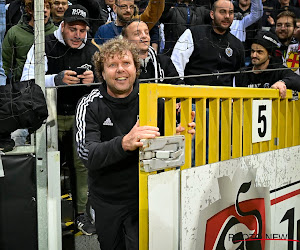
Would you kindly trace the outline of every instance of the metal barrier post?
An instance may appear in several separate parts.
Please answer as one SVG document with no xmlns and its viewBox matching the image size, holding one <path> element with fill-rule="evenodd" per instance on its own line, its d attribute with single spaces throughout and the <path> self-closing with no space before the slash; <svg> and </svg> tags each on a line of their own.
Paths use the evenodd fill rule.
<svg viewBox="0 0 300 250">
<path fill-rule="evenodd" d="M 151 173 L 142 172 L 139 167 L 139 191 L 140 189 L 139 196 L 139 249 L 144 250 L 148 249 L 149 240 L 148 217 L 148 177 Z M 140 126 L 148 125 L 151 126 L 157 126 L 157 94 L 156 96 L 157 91 L 155 85 L 145 84 L 140 84 L 140 97 L 139 95 L 140 103 L 140 111 L 139 109 L 140 115 L 139 117 L 140 121 Z"/>
<path fill-rule="evenodd" d="M 47 201 L 47 192 L 48 194 L 47 185 L 47 161 L 46 138 L 46 127 L 44 124 L 36 133 L 36 168 L 37 190 L 37 207 L 38 229 L 38 245 L 39 249 L 48 250 L 48 224 Z M 34 0 L 34 41 L 35 49 L 34 53 L 35 59 L 35 77 L 36 83 L 40 85 L 44 92 L 45 93 L 44 62 L 44 48 L 45 44 L 44 27 L 44 1 Z"/>
</svg>

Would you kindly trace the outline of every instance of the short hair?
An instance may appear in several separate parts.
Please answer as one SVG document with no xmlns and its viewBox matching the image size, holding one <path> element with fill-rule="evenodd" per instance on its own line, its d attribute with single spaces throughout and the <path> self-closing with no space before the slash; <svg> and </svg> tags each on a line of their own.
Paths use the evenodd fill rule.
<svg viewBox="0 0 300 250">
<path fill-rule="evenodd" d="M 215 12 L 217 7 L 216 6 L 218 2 L 223 1 L 221 0 L 217 0 L 213 3 L 212 7 L 212 11 Z M 227 1 L 232 2 L 230 0 Z"/>
<path fill-rule="evenodd" d="M 29 12 L 33 12 L 34 10 L 34 0 L 25 0 L 25 10 L 28 15 L 30 15 Z M 53 4 L 53 0 L 44 0 L 44 4 L 45 4 L 49 3 L 50 7 L 51 10 Z"/>
<path fill-rule="evenodd" d="M 296 27 L 296 14 L 295 16 L 294 12 L 288 11 L 289 10 L 285 11 L 284 11 L 278 14 L 277 17 L 276 22 L 277 24 L 278 19 L 282 17 L 291 17 L 293 20 L 293 26 Z"/>
<path fill-rule="evenodd" d="M 119 36 L 119 37 L 110 40 L 106 42 L 102 45 L 100 47 L 100 51 L 95 53 L 93 57 L 93 61 L 95 68 L 95 73 L 98 79 L 99 80 L 103 80 L 102 73 L 104 70 L 104 62 L 110 57 L 114 57 L 112 56 L 119 55 L 124 56 L 128 50 L 132 55 L 137 74 L 136 75 L 137 79 L 139 75 L 140 64 L 139 59 L 139 51 L 137 47 L 134 43 L 130 43 L 127 39 L 124 39 Z"/>
<path fill-rule="evenodd" d="M 120 4 L 120 0 L 115 0 L 115 4 L 117 5 Z M 134 3 L 134 0 L 130 0 L 133 1 Z"/>
<path fill-rule="evenodd" d="M 134 22 L 144 22 L 142 21 L 138 18 L 134 18 L 132 19 L 123 26 L 122 31 L 122 36 L 126 38 L 128 37 L 127 32 L 127 30 L 128 26 Z"/>
</svg>

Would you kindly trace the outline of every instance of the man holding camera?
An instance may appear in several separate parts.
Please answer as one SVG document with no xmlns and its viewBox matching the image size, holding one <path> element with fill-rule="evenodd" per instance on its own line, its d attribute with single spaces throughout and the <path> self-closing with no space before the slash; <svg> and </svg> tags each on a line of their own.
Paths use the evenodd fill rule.
<svg viewBox="0 0 300 250">
<path fill-rule="evenodd" d="M 72 5 L 66 11 L 64 15 L 64 20 L 54 34 L 45 37 L 45 69 L 46 73 L 45 78 L 45 83 L 46 87 L 54 87 L 58 86 L 57 93 L 58 132 L 59 140 L 59 149 L 65 157 L 61 160 L 72 164 L 73 161 L 76 174 L 76 196 L 77 206 L 76 210 L 79 215 L 84 213 L 87 200 L 87 170 L 78 157 L 72 141 L 73 137 L 73 129 L 75 109 L 78 101 L 83 95 L 91 91 L 91 87 L 82 85 L 77 87 L 59 87 L 64 85 L 89 84 L 94 82 L 94 78 L 92 62 L 92 57 L 97 49 L 87 38 L 88 14 L 87 10 L 82 5 Z M 22 76 L 22 80 L 34 79 L 34 48 L 32 47 L 28 53 Z M 91 234 L 96 230 L 89 228 L 85 228 L 88 221 L 84 218 L 80 217 L 83 221 L 78 221 L 79 229 L 86 234 Z M 73 153 L 69 148 L 73 147 Z"/>
</svg>

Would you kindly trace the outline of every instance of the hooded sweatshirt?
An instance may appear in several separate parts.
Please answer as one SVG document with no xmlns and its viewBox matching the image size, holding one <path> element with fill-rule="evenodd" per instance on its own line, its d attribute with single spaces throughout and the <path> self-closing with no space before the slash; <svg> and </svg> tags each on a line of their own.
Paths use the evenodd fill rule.
<svg viewBox="0 0 300 250">
<path fill-rule="evenodd" d="M 65 70 L 74 70 L 78 67 L 82 67 L 93 71 L 92 57 L 97 50 L 97 48 L 85 36 L 84 42 L 76 49 L 69 47 L 64 41 L 61 28 L 62 26 L 62 22 L 57 30 L 52 34 L 45 37 L 45 73 L 46 71 L 45 80 L 45 87 L 54 87 L 55 85 L 54 77 L 59 73 Z M 92 87 L 85 86 L 71 87 L 58 88 L 57 96 L 58 102 L 57 111 L 59 115 L 74 115 L 77 102 L 83 95 L 89 93 L 92 89 Z M 34 49 L 33 45 L 27 56 L 27 59 L 23 71 L 22 80 L 34 79 Z"/>
</svg>

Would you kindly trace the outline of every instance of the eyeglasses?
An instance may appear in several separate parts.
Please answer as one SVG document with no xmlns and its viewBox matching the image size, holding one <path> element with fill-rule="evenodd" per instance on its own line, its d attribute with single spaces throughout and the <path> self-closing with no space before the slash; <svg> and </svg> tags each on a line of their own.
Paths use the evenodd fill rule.
<svg viewBox="0 0 300 250">
<path fill-rule="evenodd" d="M 129 8 L 131 10 L 132 10 L 136 7 L 133 5 L 129 5 L 131 6 L 126 5 L 122 5 L 114 4 L 117 6 L 122 10 L 127 10 Z"/>
</svg>

